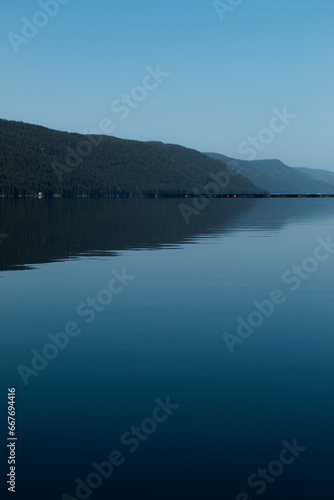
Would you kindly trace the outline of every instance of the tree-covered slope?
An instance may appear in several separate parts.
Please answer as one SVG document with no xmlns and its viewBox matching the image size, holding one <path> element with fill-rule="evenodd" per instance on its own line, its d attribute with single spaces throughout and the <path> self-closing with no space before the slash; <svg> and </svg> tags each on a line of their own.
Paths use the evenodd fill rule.
<svg viewBox="0 0 334 500">
<path fill-rule="evenodd" d="M 153 142 L 143 142 L 124 140 L 108 136 L 89 136 L 52 130 L 39 126 L 19 122 L 0 120 L 0 194 L 11 195 L 31 195 L 41 191 L 47 196 L 57 193 L 66 196 L 72 196 L 85 194 L 98 196 L 125 195 L 200 193 L 214 193 L 218 191 L 213 182 L 212 175 L 220 176 L 219 193 L 252 193 L 257 194 L 264 191 L 259 189 L 248 179 L 232 171 L 224 163 L 209 158 L 200 152 L 179 146 Z"/>
</svg>

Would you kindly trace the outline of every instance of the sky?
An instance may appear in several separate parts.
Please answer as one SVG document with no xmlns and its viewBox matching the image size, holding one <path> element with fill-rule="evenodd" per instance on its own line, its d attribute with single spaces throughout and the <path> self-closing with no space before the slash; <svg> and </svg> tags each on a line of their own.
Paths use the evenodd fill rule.
<svg viewBox="0 0 334 500">
<path fill-rule="evenodd" d="M 221 153 L 234 158 L 247 159 L 276 158 L 293 167 L 325 168 L 334 171 L 333 117 L 334 113 L 333 85 L 334 79 L 334 0 L 144 0 L 2 0 L 0 9 L 1 105 L 0 118 L 22 121 L 60 130 L 86 133 L 93 130 L 122 138 L 145 141 L 152 140 L 178 144 L 201 151 Z"/>
</svg>

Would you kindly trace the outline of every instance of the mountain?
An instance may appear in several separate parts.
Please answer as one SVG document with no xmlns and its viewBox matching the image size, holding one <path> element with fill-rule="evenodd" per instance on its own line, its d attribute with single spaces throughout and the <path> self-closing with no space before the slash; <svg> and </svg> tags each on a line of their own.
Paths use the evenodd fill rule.
<svg viewBox="0 0 334 500">
<path fill-rule="evenodd" d="M 313 179 L 314 179 L 328 183 L 332 185 L 334 185 L 334 172 L 328 171 L 329 170 L 317 169 L 312 169 L 308 168 L 298 167 L 298 170 L 307 175 Z"/>
<path fill-rule="evenodd" d="M 288 194 L 315 194 L 319 193 L 326 194 L 334 194 L 334 185 L 329 183 L 306 174 L 303 169 L 289 167 L 279 160 L 256 160 L 252 161 L 238 160 L 216 153 L 205 153 L 210 158 L 220 160 L 249 179 L 259 187 L 267 190 L 271 193 Z"/>
<path fill-rule="evenodd" d="M 52 130 L 44 127 L 14 121 L 0 120 L 0 194 L 9 195 L 33 195 L 41 191 L 47 197 L 57 193 L 67 197 L 79 195 L 102 196 L 119 195 L 123 196 L 157 194 L 214 193 L 218 191 L 222 194 L 257 194 L 264 193 L 248 179 L 232 171 L 224 164 L 197 151 L 180 146 L 154 142 L 144 142 L 124 140 L 109 136 L 95 135 L 83 135 Z M 219 178 L 220 188 L 213 181 L 213 177 Z"/>
</svg>

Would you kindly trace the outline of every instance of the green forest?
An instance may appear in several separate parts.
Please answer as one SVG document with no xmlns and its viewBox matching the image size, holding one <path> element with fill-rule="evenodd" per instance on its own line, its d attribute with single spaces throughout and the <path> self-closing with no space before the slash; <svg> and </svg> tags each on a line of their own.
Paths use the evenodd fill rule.
<svg viewBox="0 0 334 500">
<path fill-rule="evenodd" d="M 64 197 L 85 196 L 97 197 L 196 194 L 217 194 L 217 187 L 212 176 L 217 176 L 223 180 L 219 189 L 219 194 L 258 194 L 264 192 L 243 176 L 232 171 L 221 161 L 212 159 L 197 151 L 180 146 L 154 142 L 141 142 L 100 135 L 83 135 L 52 130 L 41 126 L 12 121 L 0 120 L 0 196 L 35 196 L 41 191 L 45 197 L 60 195 Z"/>
</svg>

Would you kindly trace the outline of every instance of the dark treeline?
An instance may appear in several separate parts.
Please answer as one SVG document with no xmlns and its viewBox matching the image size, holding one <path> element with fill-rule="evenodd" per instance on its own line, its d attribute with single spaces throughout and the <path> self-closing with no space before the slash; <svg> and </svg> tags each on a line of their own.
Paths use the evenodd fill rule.
<svg viewBox="0 0 334 500">
<path fill-rule="evenodd" d="M 141 196 L 153 194 L 167 194 L 212 193 L 217 192 L 210 173 L 218 174 L 222 182 L 219 189 L 219 193 L 242 194 L 255 194 L 263 192 L 250 181 L 244 177 L 231 171 L 223 162 L 211 159 L 197 151 L 178 146 L 154 142 L 129 141 L 107 136 L 88 136 L 51 130 L 43 127 L 19 122 L 0 120 L 0 194 L 8 196 L 32 196 L 41 191 L 46 198 L 57 194 L 67 197 L 86 195 L 91 196 Z"/>
</svg>

